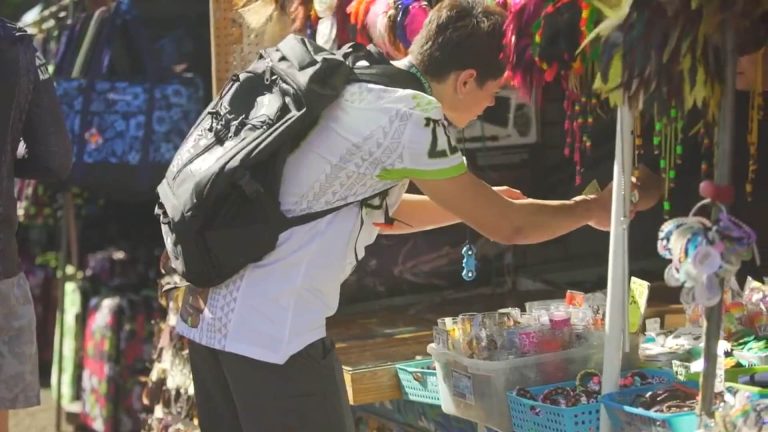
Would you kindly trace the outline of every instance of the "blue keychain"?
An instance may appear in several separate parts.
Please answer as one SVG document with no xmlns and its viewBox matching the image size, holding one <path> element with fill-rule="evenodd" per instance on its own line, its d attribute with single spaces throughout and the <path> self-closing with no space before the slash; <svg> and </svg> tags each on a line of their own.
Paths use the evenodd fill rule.
<svg viewBox="0 0 768 432">
<path fill-rule="evenodd" d="M 463 267 L 462 277 L 467 281 L 475 280 L 476 274 L 476 251 L 475 247 L 471 243 L 467 242 L 463 247 L 462 251 L 463 259 L 462 263 Z"/>
</svg>

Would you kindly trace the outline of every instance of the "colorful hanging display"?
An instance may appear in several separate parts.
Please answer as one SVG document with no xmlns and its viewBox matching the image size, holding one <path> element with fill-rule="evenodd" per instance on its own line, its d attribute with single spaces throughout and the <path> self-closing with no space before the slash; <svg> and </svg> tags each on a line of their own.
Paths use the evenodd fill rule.
<svg viewBox="0 0 768 432">
<path fill-rule="evenodd" d="M 564 91 L 565 129 L 564 156 L 574 161 L 575 184 L 582 182 L 582 166 L 592 147 L 592 131 L 596 115 L 606 101 L 613 108 L 625 103 L 653 126 L 651 134 L 643 138 L 640 117 L 635 123 L 635 176 L 645 142 L 654 149 L 665 185 L 663 205 L 666 218 L 672 214 L 670 191 L 675 185 L 684 155 L 684 140 L 691 135 L 701 145 L 701 177 L 711 178 L 714 159 L 714 140 L 723 82 L 723 26 L 732 20 L 739 29 L 761 24 L 758 17 L 768 12 L 768 3 L 748 0 L 685 0 L 674 2 L 654 0 L 489 0 L 506 11 L 504 60 L 507 64 L 506 79 L 525 96 L 540 90 L 544 84 L 559 81 Z M 333 28 L 323 28 L 323 20 L 331 22 L 331 9 L 335 10 L 337 44 L 350 39 L 365 44 L 373 43 L 390 59 L 403 59 L 437 0 L 296 0 L 292 11 L 300 32 L 329 41 Z M 757 172 L 758 124 L 762 109 L 762 99 L 756 91 L 750 99 L 749 131 L 748 135 L 749 159 L 746 194 L 751 199 Z M 688 114 L 695 109 L 701 113 L 700 119 Z M 696 123 L 686 121 L 697 118 Z"/>
<path fill-rule="evenodd" d="M 575 185 L 582 184 L 583 158 L 591 152 L 591 131 L 599 104 L 599 96 L 592 91 L 591 84 L 595 78 L 593 64 L 598 51 L 590 47 L 579 51 L 580 46 L 594 29 L 600 13 L 586 0 L 557 0 L 549 5 L 543 12 L 541 18 L 533 27 L 534 37 L 531 49 L 534 60 L 544 72 L 544 81 L 550 82 L 560 77 L 565 94 L 564 107 L 566 119 L 564 125 L 566 136 L 564 156 L 573 160 L 575 165 Z"/>
<path fill-rule="evenodd" d="M 366 24 L 368 15 L 375 1 L 376 0 L 353 0 L 349 5 L 346 10 L 348 14 L 350 22 L 356 28 L 356 41 L 363 44 L 369 44 L 372 42 L 366 30 Z"/>
<path fill-rule="evenodd" d="M 511 0 L 506 3 L 507 17 L 505 24 L 505 38 L 504 42 L 505 50 L 504 58 L 507 63 L 507 70 L 506 75 L 512 86 L 527 94 L 534 90 L 542 87 L 544 83 L 544 73 L 534 59 L 531 47 L 534 41 L 533 27 L 540 21 L 542 13 L 550 2 L 549 0 Z"/>
<path fill-rule="evenodd" d="M 607 98 L 614 107 L 626 102 L 634 111 L 653 112 L 654 131 L 653 138 L 654 150 L 659 157 L 660 170 L 665 179 L 664 211 L 667 218 L 672 210 L 668 191 L 674 186 L 677 175 L 677 167 L 683 156 L 684 130 L 697 131 L 702 150 L 702 176 L 707 177 L 711 171 L 713 133 L 719 112 L 721 90 L 724 82 L 722 62 L 724 42 L 722 29 L 731 19 L 737 28 L 748 23 L 750 19 L 768 9 L 766 2 L 689 0 L 677 2 L 622 0 L 609 5 L 600 1 L 591 1 L 607 17 L 585 40 L 584 46 L 594 39 L 599 40 L 600 52 L 594 89 Z M 700 125 L 684 125 L 688 114 L 694 107 L 704 114 Z M 755 156 L 750 164 L 752 181 L 756 172 L 756 143 Z M 748 180 L 747 191 L 751 192 L 751 184 Z"/>
<path fill-rule="evenodd" d="M 753 230 L 740 221 L 728 214 L 724 207 L 706 199 L 693 208 L 689 216 L 671 219 L 661 226 L 658 237 L 658 252 L 664 258 L 671 260 L 671 264 L 667 268 L 664 276 L 667 286 L 683 286 L 681 293 L 681 302 L 686 305 L 696 304 L 708 307 L 717 304 L 723 294 L 718 280 L 731 280 L 739 269 L 742 262 L 753 258 L 759 261 L 755 245 L 756 236 Z M 713 221 L 703 217 L 696 216 L 697 211 L 705 205 L 714 205 L 719 211 L 719 216 Z"/>
<path fill-rule="evenodd" d="M 421 29 L 432 7 L 431 3 L 420 0 L 353 0 L 346 9 L 349 16 L 349 21 L 355 28 L 357 42 L 365 44 L 372 43 L 386 55 L 394 60 L 401 59 L 407 56 L 408 49 Z"/>
</svg>

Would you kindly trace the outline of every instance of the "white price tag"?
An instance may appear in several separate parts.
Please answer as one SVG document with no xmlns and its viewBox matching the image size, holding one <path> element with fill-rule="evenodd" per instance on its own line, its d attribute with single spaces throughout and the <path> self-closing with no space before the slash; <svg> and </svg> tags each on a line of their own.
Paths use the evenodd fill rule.
<svg viewBox="0 0 768 432">
<path fill-rule="evenodd" d="M 661 319 L 659 318 L 650 318 L 645 321 L 646 332 L 649 333 L 658 333 L 661 329 Z"/>
<path fill-rule="evenodd" d="M 433 327 L 433 339 L 437 347 L 445 350 L 449 350 L 449 337 L 448 332 L 444 329 L 437 327 Z"/>
<path fill-rule="evenodd" d="M 453 369 L 451 370 L 452 380 L 452 396 L 473 405 L 475 404 L 472 376 L 463 372 Z"/>
<path fill-rule="evenodd" d="M 758 335 L 759 336 L 767 336 L 768 334 L 768 324 L 761 324 L 756 327 L 756 332 Z"/>
<path fill-rule="evenodd" d="M 725 391 L 725 375 L 724 358 L 719 355 L 717 363 L 715 380 L 714 385 L 714 389 L 715 393 L 721 393 Z"/>
</svg>

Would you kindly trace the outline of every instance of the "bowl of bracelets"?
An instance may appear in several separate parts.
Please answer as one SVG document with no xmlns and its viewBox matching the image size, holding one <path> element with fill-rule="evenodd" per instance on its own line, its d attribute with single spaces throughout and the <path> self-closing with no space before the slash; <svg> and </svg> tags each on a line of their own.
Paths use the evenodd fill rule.
<svg viewBox="0 0 768 432">
<path fill-rule="evenodd" d="M 670 384 L 663 384 L 642 388 L 634 388 L 622 390 L 604 395 L 601 399 L 614 429 L 629 432 L 688 432 L 697 430 L 699 420 L 696 412 L 698 392 L 698 384 L 694 382 Z"/>
<path fill-rule="evenodd" d="M 599 430 L 600 412 L 599 400 L 602 388 L 602 380 L 599 372 L 592 370 L 584 370 L 578 374 L 575 381 L 527 388 L 519 387 L 508 393 L 508 401 L 513 423 L 514 431 L 595 432 Z M 674 382 L 674 376 L 671 371 L 660 369 L 645 369 L 623 373 L 618 383 L 622 389 L 639 388 Z"/>
</svg>

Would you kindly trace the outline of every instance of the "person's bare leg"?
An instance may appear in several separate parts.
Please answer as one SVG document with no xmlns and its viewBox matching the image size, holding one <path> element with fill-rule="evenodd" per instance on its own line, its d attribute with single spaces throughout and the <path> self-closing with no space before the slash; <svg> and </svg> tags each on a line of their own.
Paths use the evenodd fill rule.
<svg viewBox="0 0 768 432">
<path fill-rule="evenodd" d="M 9 418 L 8 411 L 6 411 L 0 410 L 0 432 L 9 432 Z"/>
</svg>

